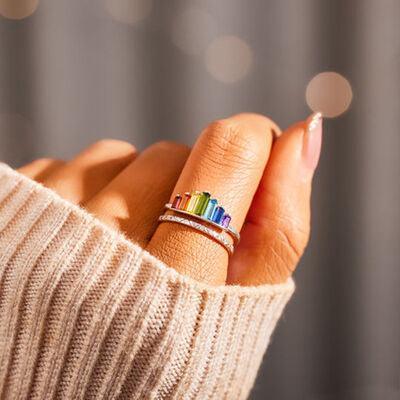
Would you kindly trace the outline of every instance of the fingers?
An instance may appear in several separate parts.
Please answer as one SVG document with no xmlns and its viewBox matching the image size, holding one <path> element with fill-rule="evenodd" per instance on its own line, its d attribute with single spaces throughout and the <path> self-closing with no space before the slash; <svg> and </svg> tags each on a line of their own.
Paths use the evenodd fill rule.
<svg viewBox="0 0 400 400">
<path fill-rule="evenodd" d="M 255 285 L 269 283 L 273 284 L 286 281 L 293 271 L 303 253 L 309 237 L 310 229 L 310 199 L 313 174 L 318 162 L 321 147 L 322 129 L 322 120 L 320 114 L 315 114 L 305 122 L 294 125 L 281 135 L 274 143 L 269 161 L 252 204 L 242 231 L 242 239 L 230 262 L 228 280 L 228 284 Z"/>
<path fill-rule="evenodd" d="M 242 225 L 264 169 L 267 161 L 272 140 L 273 130 L 278 131 L 277 127 L 268 119 L 262 116 L 254 114 L 241 114 L 230 118 L 212 123 L 203 132 L 196 143 L 187 161 L 180 177 L 171 195 L 194 191 L 206 191 L 211 193 L 232 217 L 232 225 L 239 230 Z M 201 281 L 213 284 L 220 284 L 225 283 L 228 263 L 228 255 L 226 249 L 210 238 L 189 227 L 168 222 L 164 222 L 159 225 L 148 246 L 148 250 L 167 264 L 175 268 L 180 272 Z"/>
<path fill-rule="evenodd" d="M 77 155 L 74 159 L 67 163 L 43 180 L 44 185 L 56 191 L 61 196 L 70 201 L 78 204 L 86 202 L 105 186 L 124 168 L 133 161 L 136 155 L 136 150 L 132 145 L 126 142 L 115 140 L 101 140 L 86 149 Z"/>
<path fill-rule="evenodd" d="M 47 159 L 39 160 L 21 168 L 20 172 L 43 183 L 71 201 L 82 204 L 106 223 L 120 230 L 169 265 L 181 272 L 205 283 L 250 285 L 283 283 L 290 276 L 303 253 L 309 237 L 311 184 L 314 171 L 317 165 L 321 148 L 322 124 L 320 116 L 316 115 L 304 122 L 296 124 L 283 133 L 267 118 L 253 114 L 242 114 L 215 122 L 205 129 L 188 159 L 189 150 L 183 146 L 163 142 L 152 146 L 134 161 L 136 154 L 135 149 L 127 143 L 115 141 L 102 141 L 92 146 L 67 163 Z M 209 191 L 232 217 L 232 225 L 241 232 L 242 240 L 228 264 L 228 254 L 221 244 L 189 227 L 168 222 L 157 225 L 157 218 L 163 211 L 164 204 L 176 194 L 197 191 Z M 275 141 L 269 158 L 273 137 Z"/>
<path fill-rule="evenodd" d="M 102 190 L 85 205 L 86 209 L 109 225 L 124 232 L 130 238 L 141 246 L 146 246 L 157 225 L 158 216 L 163 213 L 164 205 L 168 200 L 189 154 L 190 149 L 185 146 L 170 142 L 160 142 L 151 146 L 138 156 L 136 160 L 126 168 Z"/>
<path fill-rule="evenodd" d="M 43 159 L 38 159 L 18 169 L 19 172 L 34 180 L 41 182 L 49 177 L 53 173 L 58 169 L 62 167 L 66 163 L 63 161 L 54 159 L 46 158 L 41 158 Z"/>
</svg>

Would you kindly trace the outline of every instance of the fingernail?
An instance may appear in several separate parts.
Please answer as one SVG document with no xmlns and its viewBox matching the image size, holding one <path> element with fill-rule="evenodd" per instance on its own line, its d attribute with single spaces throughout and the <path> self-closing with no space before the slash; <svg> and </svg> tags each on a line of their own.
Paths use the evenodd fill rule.
<svg viewBox="0 0 400 400">
<path fill-rule="evenodd" d="M 322 114 L 319 112 L 313 114 L 307 119 L 306 124 L 307 124 L 306 131 L 303 138 L 303 142 L 302 159 L 304 164 L 309 170 L 314 171 L 317 166 L 319 159 L 321 150 L 322 136 Z"/>
</svg>

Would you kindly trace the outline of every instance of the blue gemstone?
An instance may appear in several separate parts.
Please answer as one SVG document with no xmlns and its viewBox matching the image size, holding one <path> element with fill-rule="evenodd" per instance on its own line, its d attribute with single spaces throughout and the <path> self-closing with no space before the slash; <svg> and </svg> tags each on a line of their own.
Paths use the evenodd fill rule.
<svg viewBox="0 0 400 400">
<path fill-rule="evenodd" d="M 205 210 L 203 214 L 203 217 L 209 219 L 210 221 L 213 213 L 213 212 L 217 205 L 217 200 L 215 199 L 210 199 Z"/>
<path fill-rule="evenodd" d="M 225 213 L 225 211 L 223 207 L 217 206 L 219 207 L 215 208 L 214 212 L 211 219 L 214 222 L 218 224 L 220 223 Z"/>
</svg>

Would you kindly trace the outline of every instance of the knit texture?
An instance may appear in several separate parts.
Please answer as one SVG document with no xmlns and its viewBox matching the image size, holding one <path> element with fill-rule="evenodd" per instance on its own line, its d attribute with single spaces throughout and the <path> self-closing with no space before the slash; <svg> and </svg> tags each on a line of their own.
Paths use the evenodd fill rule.
<svg viewBox="0 0 400 400">
<path fill-rule="evenodd" d="M 292 280 L 285 284 L 254 287 L 223 286 L 217 287 L 208 286 L 181 275 L 80 208 L 62 199 L 58 195 L 0 163 L 0 399 L 244 399 L 248 396 L 272 332 L 294 288 Z"/>
</svg>

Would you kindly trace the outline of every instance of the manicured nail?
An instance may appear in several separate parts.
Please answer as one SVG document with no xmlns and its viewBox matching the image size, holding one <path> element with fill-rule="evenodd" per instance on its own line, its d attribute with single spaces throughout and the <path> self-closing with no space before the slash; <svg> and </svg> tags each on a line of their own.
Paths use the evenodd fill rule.
<svg viewBox="0 0 400 400">
<path fill-rule="evenodd" d="M 303 138 L 303 144 L 302 159 L 305 166 L 313 172 L 317 166 L 319 159 L 321 150 L 322 136 L 322 114 L 318 112 L 311 115 L 306 121 L 307 125 L 306 131 Z"/>
</svg>

